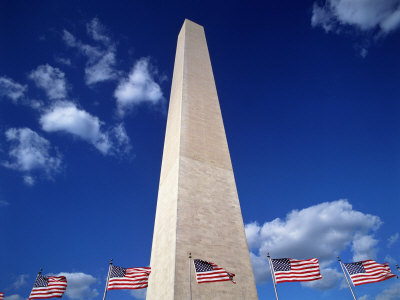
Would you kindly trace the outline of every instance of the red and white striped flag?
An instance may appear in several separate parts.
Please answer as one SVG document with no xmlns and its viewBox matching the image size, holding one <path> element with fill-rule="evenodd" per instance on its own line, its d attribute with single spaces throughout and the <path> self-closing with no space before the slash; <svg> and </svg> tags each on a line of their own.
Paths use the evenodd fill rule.
<svg viewBox="0 0 400 300">
<path fill-rule="evenodd" d="M 107 290 L 120 289 L 137 289 L 146 288 L 148 285 L 148 279 L 151 272 L 151 267 L 141 268 L 123 268 L 111 265 L 109 281 Z"/>
<path fill-rule="evenodd" d="M 61 298 L 65 291 L 67 287 L 67 280 L 65 276 L 43 276 L 39 274 L 36 280 L 33 288 L 29 297 L 29 300 L 34 299 L 42 299 L 53 298 L 53 297 L 57 298 Z"/>
<path fill-rule="evenodd" d="M 0 295 L 0 300 L 4 300 L 4 293 L 1 292 Z"/>
<path fill-rule="evenodd" d="M 275 274 L 276 283 L 289 282 L 297 282 L 310 281 L 322 279 L 320 272 L 319 264 L 318 259 L 315 258 L 306 260 L 300 260 L 289 258 L 282 258 L 280 259 L 271 259 L 273 268 L 274 276 Z"/>
<path fill-rule="evenodd" d="M 382 281 L 398 276 L 393 274 L 390 269 L 388 263 L 380 264 L 373 260 L 366 260 L 364 261 L 349 263 L 343 263 L 351 279 L 354 286 Z"/>
<path fill-rule="evenodd" d="M 236 282 L 232 278 L 236 275 L 235 274 L 227 272 L 227 271 L 215 264 L 211 262 L 204 261 L 199 259 L 194 259 L 194 262 L 197 282 L 200 283 L 222 281 L 231 281 L 236 284 Z"/>
</svg>

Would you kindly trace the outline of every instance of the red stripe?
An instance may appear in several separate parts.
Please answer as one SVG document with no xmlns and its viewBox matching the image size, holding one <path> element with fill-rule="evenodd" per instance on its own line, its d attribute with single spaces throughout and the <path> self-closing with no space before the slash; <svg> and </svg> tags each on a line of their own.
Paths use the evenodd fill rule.
<svg viewBox="0 0 400 300">
<path fill-rule="evenodd" d="M 312 281 L 317 280 L 322 278 L 322 275 L 321 278 L 310 279 L 296 280 L 287 280 L 277 281 L 279 280 L 275 281 L 278 283 L 289 282 L 294 282 L 303 281 L 301 282 L 308 281 Z"/>
<path fill-rule="evenodd" d="M 146 285 L 142 285 L 138 287 L 112 287 L 110 288 L 109 286 L 108 290 L 112 290 L 123 289 L 139 289 L 148 287 L 148 284 L 144 284 Z"/>
<path fill-rule="evenodd" d="M 198 284 L 210 282 L 225 281 L 231 281 L 231 279 L 222 279 L 220 280 L 214 280 L 206 281 L 198 282 Z M 236 284 L 235 281 L 234 283 Z"/>
<path fill-rule="evenodd" d="M 353 283 L 354 285 L 355 286 L 356 286 L 369 283 L 373 283 L 383 281 L 397 276 L 393 274 L 394 275 L 392 275 L 389 277 L 383 278 L 379 280 L 370 281 L 366 282 L 357 283 Z"/>
<path fill-rule="evenodd" d="M 199 275 L 198 274 L 197 279 L 204 280 L 208 279 L 217 278 L 230 277 L 226 274 L 222 275 L 221 277 L 221 275 L 215 276 L 208 276 L 204 277 Z"/>
</svg>

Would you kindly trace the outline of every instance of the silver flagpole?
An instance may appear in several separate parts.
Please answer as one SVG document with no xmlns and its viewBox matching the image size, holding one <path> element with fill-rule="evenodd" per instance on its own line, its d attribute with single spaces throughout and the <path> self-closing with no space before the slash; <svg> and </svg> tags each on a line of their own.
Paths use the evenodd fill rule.
<svg viewBox="0 0 400 300">
<path fill-rule="evenodd" d="M 269 256 L 269 252 L 268 251 L 267 256 L 270 268 L 271 274 L 273 281 L 274 288 L 276 297 L 277 300 L 279 300 L 276 286 L 276 280 L 275 275 L 273 270 L 273 266 L 270 255 Z"/>
<path fill-rule="evenodd" d="M 114 259 L 110 259 L 109 268 L 106 282 L 105 289 L 103 297 L 103 300 L 107 299 L 106 298 L 107 291 L 108 287 L 109 280 L 111 268 L 113 260 Z"/>
<path fill-rule="evenodd" d="M 358 300 L 357 299 L 351 286 L 345 271 L 341 260 L 339 256 L 337 256 L 339 262 L 345 277 L 348 284 L 350 290 L 354 299 L 354 300 Z"/>
<path fill-rule="evenodd" d="M 192 257 L 190 251 L 189 253 L 189 257 L 188 255 L 189 259 L 189 299 L 192 300 L 192 293 L 191 278 L 191 259 Z"/>
</svg>

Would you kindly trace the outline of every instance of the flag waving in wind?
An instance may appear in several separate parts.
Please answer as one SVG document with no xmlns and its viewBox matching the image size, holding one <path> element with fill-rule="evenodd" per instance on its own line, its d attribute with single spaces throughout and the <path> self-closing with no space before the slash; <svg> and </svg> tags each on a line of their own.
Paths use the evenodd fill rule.
<svg viewBox="0 0 400 300">
<path fill-rule="evenodd" d="M 1 292 L 0 295 L 0 300 L 4 300 L 4 293 Z"/>
<path fill-rule="evenodd" d="M 194 259 L 194 263 L 196 275 L 197 282 L 200 283 L 222 281 L 231 281 L 236 284 L 236 282 L 232 278 L 236 275 L 235 274 L 227 272 L 227 271 L 215 264 L 211 262 L 204 261 L 199 259 Z"/>
<path fill-rule="evenodd" d="M 34 286 L 29 297 L 29 300 L 34 299 L 41 299 L 54 298 L 52 297 L 58 298 L 62 297 L 67 287 L 67 280 L 65 276 L 43 276 L 39 274 L 36 279 Z"/>
<path fill-rule="evenodd" d="M 315 258 L 306 260 L 298 260 L 290 258 L 282 258 L 280 259 L 271 259 L 273 268 L 274 276 L 275 274 L 276 283 L 287 282 L 295 282 L 310 281 L 317 280 L 322 278 L 320 271 L 318 259 Z"/>
<path fill-rule="evenodd" d="M 120 289 L 137 289 L 146 288 L 148 285 L 148 279 L 151 272 L 151 267 L 141 268 L 124 268 L 111 265 L 109 281 L 107 290 Z"/>
<path fill-rule="evenodd" d="M 387 263 L 381 264 L 378 263 L 373 260 L 367 260 L 363 261 L 350 263 L 343 263 L 351 279 L 354 286 L 356 286 L 364 284 L 377 282 L 386 280 L 398 276 L 391 272 L 390 268 Z"/>
</svg>

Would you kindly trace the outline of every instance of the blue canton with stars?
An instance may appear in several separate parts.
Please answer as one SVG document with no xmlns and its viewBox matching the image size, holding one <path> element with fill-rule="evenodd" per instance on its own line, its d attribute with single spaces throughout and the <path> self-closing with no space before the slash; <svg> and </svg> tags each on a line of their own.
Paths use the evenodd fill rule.
<svg viewBox="0 0 400 300">
<path fill-rule="evenodd" d="M 194 259 L 194 263 L 196 271 L 197 272 L 204 272 L 213 271 L 213 266 L 209 263 L 205 261 L 198 259 Z"/>
<path fill-rule="evenodd" d="M 125 277 L 126 275 L 126 269 L 121 267 L 113 266 L 112 266 L 110 274 L 110 278 L 117 277 Z"/>
<path fill-rule="evenodd" d="M 362 262 L 357 262 L 353 263 L 346 263 L 344 264 L 350 276 L 351 275 L 361 273 L 366 273 L 365 268 L 363 266 Z"/>
<path fill-rule="evenodd" d="M 284 258 L 280 259 L 272 259 L 272 262 L 275 273 L 277 271 L 290 271 L 291 269 L 290 260 L 287 258 Z"/>
<path fill-rule="evenodd" d="M 43 275 L 38 275 L 38 276 L 35 282 L 34 287 L 47 287 L 48 285 L 48 277 L 42 276 Z"/>
</svg>

